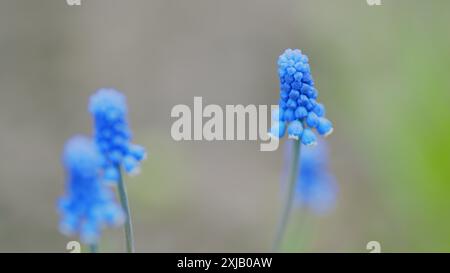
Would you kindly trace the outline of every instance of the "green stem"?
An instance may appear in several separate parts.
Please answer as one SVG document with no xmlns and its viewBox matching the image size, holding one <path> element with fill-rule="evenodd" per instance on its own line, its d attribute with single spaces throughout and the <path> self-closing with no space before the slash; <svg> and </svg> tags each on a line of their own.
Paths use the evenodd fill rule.
<svg viewBox="0 0 450 273">
<path fill-rule="evenodd" d="M 122 176 L 122 174 L 120 166 L 116 166 L 119 173 L 119 177 L 118 186 L 119 196 L 122 207 L 125 212 L 126 216 L 125 227 L 125 234 L 127 250 L 128 253 L 133 253 L 135 252 L 133 231 L 130 211 L 128 198 L 125 185 Z"/>
<path fill-rule="evenodd" d="M 296 252 L 304 252 L 307 250 L 309 241 L 308 241 L 311 237 L 311 225 L 309 217 L 310 216 L 307 209 L 303 204 L 299 209 L 298 213 L 295 214 L 298 215 L 295 229 L 294 229 L 298 235 L 297 237 L 296 235 L 296 240 L 294 246 L 296 246 Z"/>
<path fill-rule="evenodd" d="M 90 253 L 98 253 L 98 244 L 91 244 L 90 243 L 89 248 Z"/>
<path fill-rule="evenodd" d="M 273 246 L 272 251 L 275 252 L 279 251 L 285 234 L 294 198 L 295 186 L 297 182 L 298 170 L 299 166 L 300 148 L 300 140 L 294 140 L 293 150 L 292 155 L 293 157 L 291 161 L 289 184 L 287 185 L 285 201 L 280 220 L 278 226 Z"/>
</svg>

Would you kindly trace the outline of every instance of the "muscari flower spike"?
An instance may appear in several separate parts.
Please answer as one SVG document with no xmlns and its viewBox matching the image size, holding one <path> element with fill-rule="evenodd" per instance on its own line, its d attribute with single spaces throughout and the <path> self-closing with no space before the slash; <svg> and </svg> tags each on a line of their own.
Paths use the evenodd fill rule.
<svg viewBox="0 0 450 273">
<path fill-rule="evenodd" d="M 97 144 L 102 154 L 105 158 L 104 174 L 106 181 L 113 181 L 117 182 L 120 178 L 119 169 L 118 167 L 123 166 L 126 172 L 133 175 L 139 173 L 140 169 L 140 162 L 146 158 L 146 152 L 143 147 L 131 143 L 132 136 L 127 119 L 127 110 L 126 99 L 124 95 L 118 91 L 113 89 L 99 89 L 90 99 L 89 110 L 93 117 L 95 130 L 94 137 Z"/>
<path fill-rule="evenodd" d="M 321 136 L 326 136 L 332 133 L 333 129 L 332 123 L 325 117 L 325 106 L 317 101 L 318 93 L 314 86 L 314 82 L 311 73 L 308 57 L 299 50 L 288 49 L 278 58 L 278 71 L 280 82 L 280 92 L 279 109 L 273 122 L 270 135 L 279 139 L 284 136 L 287 128 L 288 137 L 294 139 L 301 140 L 303 145 L 313 145 L 317 143 L 317 138 L 313 131 L 314 128 Z"/>
<path fill-rule="evenodd" d="M 63 162 L 66 172 L 66 195 L 59 200 L 58 205 L 58 209 L 62 217 L 60 223 L 59 228 L 62 233 L 69 236 L 79 234 L 82 242 L 88 244 L 94 244 L 98 242 L 102 228 L 105 226 L 119 226 L 123 224 L 125 219 L 125 215 L 120 206 L 115 201 L 114 193 L 102 181 L 101 171 L 102 163 L 102 158 L 95 144 L 88 138 L 81 136 L 77 136 L 72 138 L 66 143 L 63 154 Z"/>
<path fill-rule="evenodd" d="M 304 147 L 301 152 L 298 180 L 296 186 L 296 204 L 299 206 L 305 206 L 309 208 L 314 212 L 318 214 L 323 214 L 328 212 L 335 207 L 337 195 L 337 185 L 336 180 L 329 167 L 328 148 L 325 142 L 315 147 Z"/>
</svg>

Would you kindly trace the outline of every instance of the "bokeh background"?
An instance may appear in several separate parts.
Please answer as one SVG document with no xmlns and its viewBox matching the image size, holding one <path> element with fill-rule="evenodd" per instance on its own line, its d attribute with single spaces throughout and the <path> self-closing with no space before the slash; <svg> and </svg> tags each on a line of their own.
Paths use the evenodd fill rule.
<svg viewBox="0 0 450 273">
<path fill-rule="evenodd" d="M 450 251 L 450 37 L 450 2 L 442 0 L 382 0 L 383 6 L 368 6 L 365 0 L 188 0 L 82 0 L 82 7 L 69 7 L 64 0 L 1 0 L 0 6 L 0 252 L 65 252 L 68 239 L 57 231 L 56 199 L 64 193 L 64 174 L 60 161 L 61 149 L 66 139 L 77 133 L 91 134 L 91 120 L 87 110 L 88 97 L 99 87 L 115 87 L 127 94 L 135 142 L 147 147 L 149 154 L 140 176 L 127 179 L 135 228 L 137 250 L 142 252 L 207 251 L 269 251 L 281 205 L 280 182 L 283 152 L 260 152 L 258 141 L 216 142 L 174 142 L 170 135 L 172 106 L 179 104 L 193 105 L 193 96 L 203 96 L 204 104 L 275 104 L 278 99 L 277 57 L 286 47 L 299 48 L 309 55 L 320 98 L 327 106 L 327 114 L 335 123 L 335 132 L 329 139 L 332 169 L 338 180 L 340 189 L 336 208 L 328 214 L 320 216 L 295 211 L 284 247 L 285 251 L 366 252 L 366 242 L 377 240 L 385 252 Z M 123 251 L 122 230 L 109 230 L 104 233 L 101 251 Z"/>
</svg>

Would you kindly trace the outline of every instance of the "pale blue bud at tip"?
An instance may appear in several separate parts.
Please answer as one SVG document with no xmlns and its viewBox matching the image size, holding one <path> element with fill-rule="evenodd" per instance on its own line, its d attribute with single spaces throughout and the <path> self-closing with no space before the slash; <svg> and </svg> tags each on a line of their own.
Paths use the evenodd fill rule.
<svg viewBox="0 0 450 273">
<path fill-rule="evenodd" d="M 288 136 L 290 139 L 294 139 L 297 140 L 301 137 L 303 132 L 303 128 L 302 123 L 296 120 L 296 121 L 291 122 L 288 126 Z"/>
<path fill-rule="evenodd" d="M 307 128 L 305 128 L 301 137 L 301 141 L 303 145 L 308 146 L 316 145 L 317 143 L 317 138 L 316 136 L 311 129 Z"/>
<path fill-rule="evenodd" d="M 319 134 L 323 136 L 327 136 L 331 134 L 333 132 L 333 128 L 332 123 L 327 119 L 322 117 L 320 118 L 319 119 L 318 124 L 316 128 Z"/>
<path fill-rule="evenodd" d="M 107 88 L 103 88 L 98 90 L 90 99 L 89 104 L 89 111 L 94 115 L 99 115 L 106 120 L 113 120 L 126 114 L 127 110 L 126 99 L 124 95 L 114 89 Z"/>
</svg>

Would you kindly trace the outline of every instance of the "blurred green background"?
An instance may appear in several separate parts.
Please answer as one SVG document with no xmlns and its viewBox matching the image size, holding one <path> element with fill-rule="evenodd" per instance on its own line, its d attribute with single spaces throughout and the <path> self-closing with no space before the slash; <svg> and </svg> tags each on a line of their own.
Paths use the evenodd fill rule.
<svg viewBox="0 0 450 273">
<path fill-rule="evenodd" d="M 150 154 L 139 177 L 127 179 L 135 228 L 137 250 L 142 252 L 205 251 L 269 251 L 280 209 L 280 174 L 282 166 L 282 148 L 275 152 L 259 152 L 259 143 L 250 141 L 230 142 L 174 142 L 170 135 L 172 106 L 179 104 L 193 105 L 193 96 L 203 96 L 204 104 L 275 104 L 278 98 L 276 59 L 286 47 L 299 48 L 309 55 L 319 95 L 335 125 L 335 132 L 329 139 L 331 151 L 331 166 L 339 182 L 340 192 L 336 209 L 326 216 L 302 215 L 296 210 L 285 244 L 286 251 L 366 252 L 367 241 L 379 241 L 384 252 L 450 251 L 450 94 L 450 1 L 382 0 L 383 6 L 368 6 L 365 0 L 177 0 L 82 0 L 82 7 L 69 7 L 64 0 L 0 0 L 0 251 L 64 252 L 69 239 L 58 233 L 55 201 L 64 191 L 64 173 L 60 163 L 61 149 L 66 139 L 76 133 L 91 134 L 91 121 L 86 109 L 89 95 L 101 87 L 116 87 L 127 94 L 135 142 L 146 146 Z M 123 251 L 122 230 L 109 230 L 104 233 L 101 251 Z"/>
</svg>

